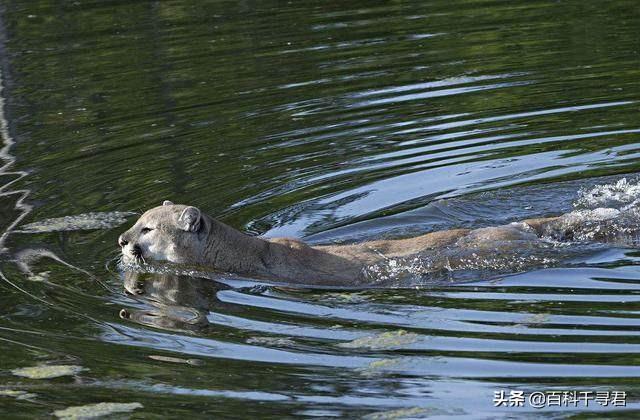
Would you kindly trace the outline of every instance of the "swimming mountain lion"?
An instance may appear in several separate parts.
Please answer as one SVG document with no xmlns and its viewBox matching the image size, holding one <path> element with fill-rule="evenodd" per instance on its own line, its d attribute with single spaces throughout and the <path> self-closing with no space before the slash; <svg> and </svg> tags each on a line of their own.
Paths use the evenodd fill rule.
<svg viewBox="0 0 640 420">
<path fill-rule="evenodd" d="M 209 268 L 224 272 L 282 283 L 351 286 L 372 283 L 372 278 L 364 268 L 394 259 L 447 250 L 446 269 L 455 269 L 456 261 L 454 255 L 489 256 L 535 246 L 549 237 L 559 240 L 571 240 L 575 224 L 570 213 L 555 217 L 529 219 L 505 225 L 473 229 L 456 229 L 433 232 L 406 239 L 378 240 L 346 245 L 309 245 L 298 239 L 286 238 L 264 238 L 249 236 L 208 216 L 195 207 L 175 204 L 167 200 L 162 205 L 146 211 L 132 227 L 118 238 L 124 263 L 154 261 Z M 617 240 L 602 229 L 589 240 L 601 242 Z"/>
</svg>

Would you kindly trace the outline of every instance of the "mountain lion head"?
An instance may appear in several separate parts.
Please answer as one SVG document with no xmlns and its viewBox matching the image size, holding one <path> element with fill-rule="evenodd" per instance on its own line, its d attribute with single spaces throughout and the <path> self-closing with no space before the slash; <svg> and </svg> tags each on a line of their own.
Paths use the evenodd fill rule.
<svg viewBox="0 0 640 420">
<path fill-rule="evenodd" d="M 162 205 L 149 210 L 142 215 L 133 226 L 119 237 L 118 242 L 121 248 L 124 262 L 138 262 L 161 261 L 176 263 L 196 263 L 204 251 L 209 224 L 205 216 L 196 207 L 181 205 L 176 205 L 169 201 L 165 201 Z"/>
</svg>

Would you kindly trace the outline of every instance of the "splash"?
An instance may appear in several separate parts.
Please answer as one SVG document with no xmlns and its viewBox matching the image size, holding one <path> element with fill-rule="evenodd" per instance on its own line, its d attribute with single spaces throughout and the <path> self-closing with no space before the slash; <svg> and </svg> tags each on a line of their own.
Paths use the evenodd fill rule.
<svg viewBox="0 0 640 420">
<path fill-rule="evenodd" d="M 574 211 L 565 214 L 545 229 L 544 236 L 562 241 L 585 242 L 591 241 L 609 243 L 621 246 L 638 246 L 640 229 L 640 181 L 630 182 L 625 177 L 614 183 L 598 185 L 589 189 L 581 189 L 579 198 L 574 202 Z"/>
<path fill-rule="evenodd" d="M 455 245 L 441 250 L 430 250 L 404 258 L 389 258 L 364 268 L 362 272 L 363 277 L 374 284 L 401 284 L 407 280 L 433 283 L 484 279 L 536 269 L 549 268 L 571 263 L 581 257 L 603 249 L 603 244 L 626 247 L 636 247 L 640 245 L 640 181 L 630 181 L 624 178 L 613 183 L 599 185 L 579 191 L 578 197 L 573 204 L 574 210 L 559 217 L 544 227 L 541 238 L 536 237 L 530 240 L 495 241 L 483 242 L 481 246 L 467 245 L 463 239 Z"/>
<path fill-rule="evenodd" d="M 573 204 L 576 209 L 582 209 L 591 210 L 599 208 L 607 208 L 624 210 L 631 207 L 638 207 L 640 196 L 640 182 L 636 180 L 634 181 L 628 181 L 625 177 L 616 182 L 609 184 L 597 185 L 589 189 L 581 189 L 579 192 L 579 197 Z"/>
<path fill-rule="evenodd" d="M 565 250 L 563 246 L 552 241 L 544 241 L 528 242 L 518 241 L 495 243 L 490 247 L 473 247 L 467 248 L 456 246 L 439 250 L 433 250 L 402 258 L 391 258 L 365 267 L 362 272 L 363 277 L 374 284 L 386 285 L 401 284 L 405 282 L 434 283 L 458 281 L 476 280 L 502 274 L 510 274 L 524 271 L 533 268 L 545 268 L 555 266 L 559 261 L 558 255 Z"/>
</svg>

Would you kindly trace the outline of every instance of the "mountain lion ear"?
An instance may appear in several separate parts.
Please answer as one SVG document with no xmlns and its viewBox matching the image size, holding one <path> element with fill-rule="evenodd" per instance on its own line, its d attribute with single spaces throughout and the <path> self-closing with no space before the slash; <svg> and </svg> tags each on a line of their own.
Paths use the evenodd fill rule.
<svg viewBox="0 0 640 420">
<path fill-rule="evenodd" d="M 190 232 L 196 232 L 200 229 L 201 223 L 201 214 L 199 209 L 195 207 L 189 206 L 184 209 L 182 213 L 178 219 L 178 225 L 182 230 Z"/>
<path fill-rule="evenodd" d="M 174 203 L 168 200 L 164 200 L 166 201 L 163 201 L 162 206 L 166 206 L 173 205 Z"/>
</svg>

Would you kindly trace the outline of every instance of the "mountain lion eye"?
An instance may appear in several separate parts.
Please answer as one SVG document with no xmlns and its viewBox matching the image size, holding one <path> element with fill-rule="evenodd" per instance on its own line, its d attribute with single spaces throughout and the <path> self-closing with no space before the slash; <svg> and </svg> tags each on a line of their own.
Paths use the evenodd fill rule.
<svg viewBox="0 0 640 420">
<path fill-rule="evenodd" d="M 141 234 L 144 234 L 149 232 L 154 229 L 146 227 L 141 229 Z"/>
</svg>

